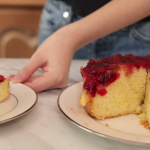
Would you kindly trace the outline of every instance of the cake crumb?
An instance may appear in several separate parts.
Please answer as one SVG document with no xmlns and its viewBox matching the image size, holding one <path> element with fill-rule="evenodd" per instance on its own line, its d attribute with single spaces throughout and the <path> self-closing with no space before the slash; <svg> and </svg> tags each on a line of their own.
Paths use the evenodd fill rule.
<svg viewBox="0 0 150 150">
<path fill-rule="evenodd" d="M 106 122 L 106 126 L 110 126 L 107 124 Z"/>
<path fill-rule="evenodd" d="M 145 128 L 149 128 L 149 123 L 146 121 L 141 120 L 140 123 L 142 126 L 143 124 Z"/>
</svg>

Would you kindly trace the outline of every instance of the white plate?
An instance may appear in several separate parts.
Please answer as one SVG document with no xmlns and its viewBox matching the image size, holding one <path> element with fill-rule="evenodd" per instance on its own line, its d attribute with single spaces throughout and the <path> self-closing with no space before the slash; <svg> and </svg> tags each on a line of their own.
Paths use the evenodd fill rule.
<svg viewBox="0 0 150 150">
<path fill-rule="evenodd" d="M 82 87 L 83 83 L 81 82 L 71 86 L 63 91 L 60 95 L 58 99 L 58 106 L 60 110 L 64 115 L 66 117 L 73 123 L 79 127 L 99 136 L 118 141 L 128 143 L 139 145 L 141 145 L 150 146 L 150 130 L 147 129 L 139 123 L 140 120 L 137 115 L 132 115 L 134 114 L 109 119 L 101 120 L 97 120 L 92 117 L 88 115 L 83 106 L 82 107 L 79 103 L 82 92 Z"/>
<path fill-rule="evenodd" d="M 4 123 L 15 119 L 25 114 L 34 107 L 37 101 L 37 96 L 35 92 L 30 88 L 20 83 L 16 84 L 10 82 L 10 97 L 5 101 L 0 103 L 0 123 Z"/>
</svg>

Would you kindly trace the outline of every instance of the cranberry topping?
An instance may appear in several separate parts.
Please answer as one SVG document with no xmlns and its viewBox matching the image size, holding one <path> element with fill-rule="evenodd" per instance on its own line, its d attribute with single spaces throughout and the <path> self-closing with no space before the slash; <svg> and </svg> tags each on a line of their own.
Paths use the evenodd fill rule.
<svg viewBox="0 0 150 150">
<path fill-rule="evenodd" d="M 126 73 L 127 76 L 131 74 L 132 73 L 134 68 L 140 69 L 138 68 L 142 67 L 146 69 L 150 69 L 150 55 L 144 56 L 146 57 L 139 56 L 135 56 L 132 54 L 128 54 L 124 56 L 120 55 L 122 54 L 117 54 L 117 55 L 110 57 L 106 58 L 102 58 L 98 60 L 89 59 L 89 61 L 86 67 L 83 68 L 82 66 L 81 71 L 81 75 L 84 77 L 85 81 L 83 86 L 84 90 L 85 88 L 90 95 L 90 96 L 94 97 L 96 93 L 96 91 L 99 95 L 103 96 L 107 94 L 107 92 L 105 88 L 106 87 L 117 80 L 120 76 L 119 72 L 118 74 L 118 70 L 119 70 L 121 65 L 124 65 Z"/>
<path fill-rule="evenodd" d="M 105 88 L 103 89 L 98 90 L 98 92 L 97 93 L 102 96 L 106 95 L 107 94 L 107 90 Z"/>
<path fill-rule="evenodd" d="M 5 79 L 1 74 L 0 77 L 0 82 L 3 82 Z"/>
<path fill-rule="evenodd" d="M 84 83 L 84 89 L 86 89 L 88 93 L 88 95 L 89 93 L 91 97 L 94 97 L 96 93 L 96 83 L 89 78 L 90 79 L 87 78 Z"/>
<path fill-rule="evenodd" d="M 120 77 L 120 74 L 113 72 L 107 73 L 109 72 L 107 72 L 99 74 L 98 78 L 97 78 L 99 83 L 105 86 L 109 85 L 110 84 Z"/>
</svg>

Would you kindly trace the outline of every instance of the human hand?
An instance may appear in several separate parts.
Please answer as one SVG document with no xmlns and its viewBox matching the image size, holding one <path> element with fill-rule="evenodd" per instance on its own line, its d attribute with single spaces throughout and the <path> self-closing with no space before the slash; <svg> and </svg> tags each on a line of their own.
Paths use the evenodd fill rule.
<svg viewBox="0 0 150 150">
<path fill-rule="evenodd" d="M 39 92 L 48 89 L 58 88 L 62 88 L 66 86 L 68 82 L 68 78 L 69 70 L 71 62 L 74 52 L 72 46 L 68 43 L 69 39 L 62 34 L 65 32 L 60 31 L 55 34 L 54 34 L 44 41 L 43 43 L 37 50 L 31 58 L 27 65 L 16 75 L 11 75 L 7 78 L 9 79 L 16 83 L 20 82 L 32 88 L 35 92 Z M 33 76 L 32 77 L 33 73 L 39 68 L 43 69 L 44 73 L 41 75 L 37 76 Z"/>
</svg>

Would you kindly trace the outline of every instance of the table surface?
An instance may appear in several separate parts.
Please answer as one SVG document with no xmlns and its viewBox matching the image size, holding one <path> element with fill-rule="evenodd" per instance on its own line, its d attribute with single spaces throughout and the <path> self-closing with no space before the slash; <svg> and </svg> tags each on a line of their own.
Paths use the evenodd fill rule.
<svg viewBox="0 0 150 150">
<path fill-rule="evenodd" d="M 59 109 L 57 105 L 57 100 L 59 95 L 63 89 L 56 89 L 52 90 L 48 90 L 40 93 L 38 93 L 38 101 L 34 108 L 30 112 L 19 118 L 9 122 L 0 125 L 0 150 L 125 150 L 129 149 L 136 150 L 150 149 L 150 147 L 145 147 L 123 143 L 117 142 L 119 141 L 114 141 L 104 138 L 98 136 L 90 133 L 76 126 L 66 119 L 62 114 Z M 16 74 L 28 61 L 28 59 L 0 59 L 0 70 L 1 74 L 7 77 L 11 74 Z M 71 66 L 69 76 L 69 81 L 68 86 L 82 81 L 82 78 L 80 74 L 80 67 L 86 65 L 87 61 L 85 60 L 73 60 Z M 42 70 L 38 70 L 35 74 L 40 74 Z"/>
</svg>

